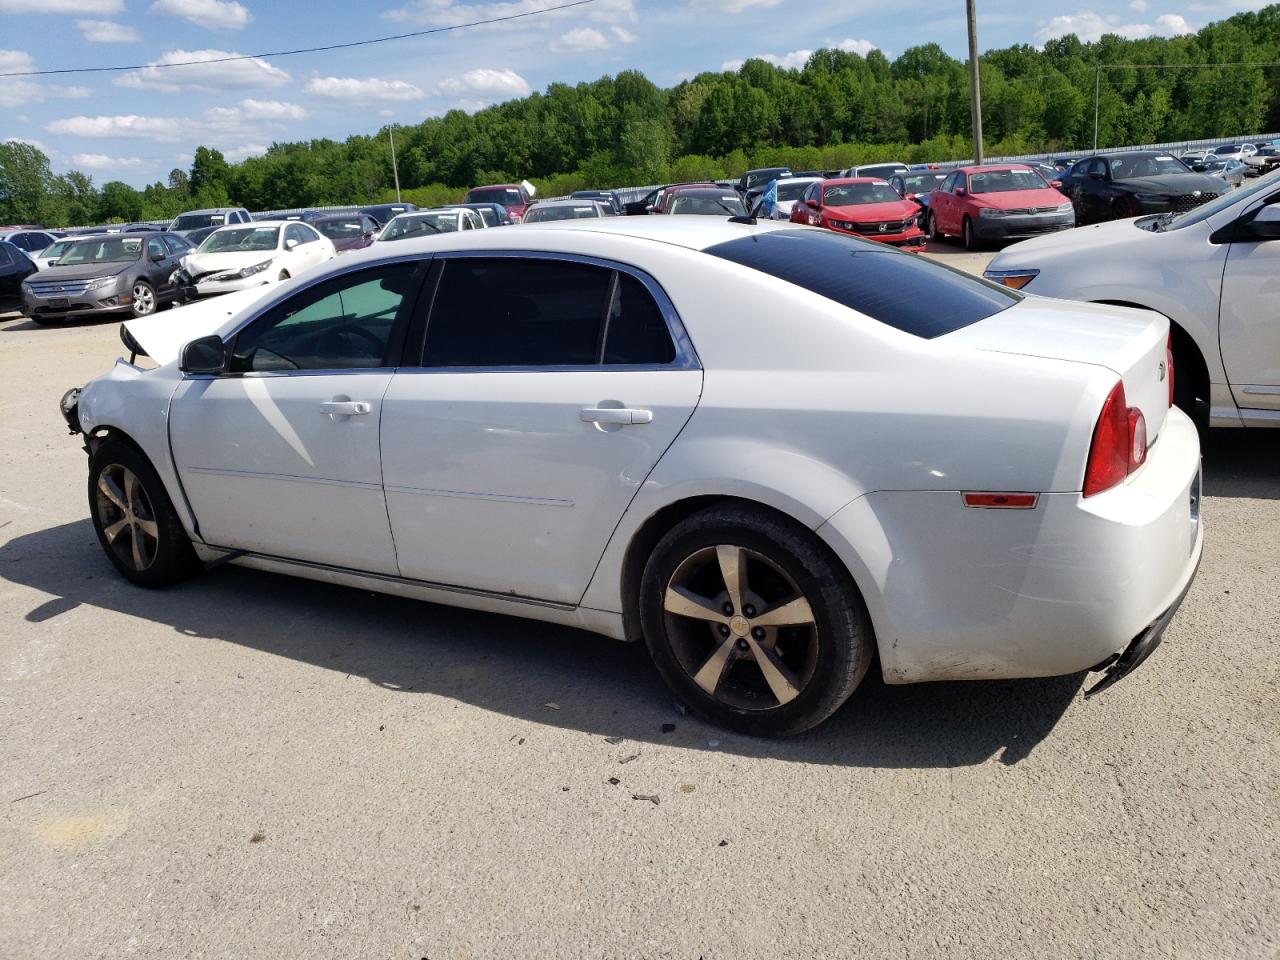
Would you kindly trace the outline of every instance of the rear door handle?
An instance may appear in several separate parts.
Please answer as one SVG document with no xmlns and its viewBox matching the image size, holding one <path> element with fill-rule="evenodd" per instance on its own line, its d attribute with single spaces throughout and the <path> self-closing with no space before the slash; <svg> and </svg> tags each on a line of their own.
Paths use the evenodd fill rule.
<svg viewBox="0 0 1280 960">
<path fill-rule="evenodd" d="M 617 424 L 642 424 L 651 422 L 653 418 L 653 412 L 646 409 L 624 408 L 610 408 L 591 407 L 580 410 L 580 419 L 585 422 L 592 423 Z"/>
<path fill-rule="evenodd" d="M 321 403 L 320 408 L 322 412 L 331 416 L 344 416 L 365 415 L 371 412 L 371 406 L 368 402 L 356 401 L 341 401 L 335 400 Z"/>
</svg>

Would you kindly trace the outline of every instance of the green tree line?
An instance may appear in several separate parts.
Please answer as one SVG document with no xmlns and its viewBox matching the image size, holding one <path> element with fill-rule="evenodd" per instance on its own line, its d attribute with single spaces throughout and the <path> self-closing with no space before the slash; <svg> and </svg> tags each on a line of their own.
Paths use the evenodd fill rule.
<svg viewBox="0 0 1280 960">
<path fill-rule="evenodd" d="M 470 113 L 459 110 L 396 129 L 400 181 L 406 198 L 422 204 L 453 202 L 471 184 L 531 179 L 548 196 L 583 188 L 735 176 L 755 165 L 832 168 L 889 159 L 917 162 L 961 158 L 971 155 L 967 66 L 932 43 L 910 48 L 892 61 L 876 50 L 866 56 L 830 49 L 816 51 L 801 69 L 784 69 L 754 58 L 733 71 L 703 73 L 666 90 L 634 70 L 576 85 L 552 84 L 546 91 Z M 1025 44 L 989 51 L 980 60 L 987 153 L 1000 155 L 1085 149 L 1093 143 L 1095 77 L 1099 85 L 1098 138 L 1102 146 L 1220 137 L 1280 128 L 1280 68 L 1246 64 L 1280 63 L 1280 4 L 1242 13 L 1183 37 L 1128 40 L 1110 34 L 1088 45 L 1072 35 L 1047 42 L 1041 50 Z M 373 202 L 394 196 L 387 128 L 374 135 L 273 144 L 265 154 L 230 165 L 217 150 L 198 147 L 192 167 L 139 190 L 115 180 L 98 187 L 81 171 L 54 176 L 43 153 L 24 143 L 0 144 L 0 222 L 40 222 L 55 225 L 167 218 L 187 208 L 235 203 L 258 209 Z"/>
</svg>

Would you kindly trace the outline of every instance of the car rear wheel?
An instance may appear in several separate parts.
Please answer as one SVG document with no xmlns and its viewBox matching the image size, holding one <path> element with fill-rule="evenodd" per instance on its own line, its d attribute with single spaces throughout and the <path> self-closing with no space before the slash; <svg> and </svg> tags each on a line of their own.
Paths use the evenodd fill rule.
<svg viewBox="0 0 1280 960">
<path fill-rule="evenodd" d="M 198 569 L 199 565 L 190 541 L 156 472 L 144 455 L 130 444 L 117 440 L 107 440 L 99 446 L 90 459 L 88 494 L 91 517 L 100 543 L 109 560 L 130 581 L 143 587 L 161 587 L 187 577 Z"/>
<path fill-rule="evenodd" d="M 839 561 L 809 531 L 790 520 L 751 506 L 725 505 L 698 512 L 674 527 L 656 546 L 644 570 L 640 592 L 641 620 L 647 646 L 662 677 L 690 708 L 711 722 L 754 736 L 796 735 L 821 723 L 846 701 L 866 673 L 873 654 L 872 632 L 858 591 Z"/>
<path fill-rule="evenodd" d="M 134 317 L 142 317 L 150 315 L 156 311 L 157 303 L 155 291 L 147 282 L 139 280 L 132 287 L 132 309 Z"/>
</svg>

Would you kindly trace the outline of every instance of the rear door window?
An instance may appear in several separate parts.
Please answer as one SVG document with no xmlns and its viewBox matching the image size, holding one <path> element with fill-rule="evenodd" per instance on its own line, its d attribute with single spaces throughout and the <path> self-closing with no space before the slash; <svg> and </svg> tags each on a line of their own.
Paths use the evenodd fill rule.
<svg viewBox="0 0 1280 960">
<path fill-rule="evenodd" d="M 505 258 L 458 258 L 445 263 L 428 323 L 423 367 L 549 367 L 611 365 L 663 365 L 676 360 L 676 350 L 664 314 L 644 284 L 631 274 L 604 266 L 546 259 Z"/>
<path fill-rule="evenodd" d="M 746 266 L 796 285 L 906 333 L 926 339 L 942 336 L 1001 312 L 1023 299 L 1019 294 L 969 276 L 951 268 L 885 247 L 878 243 L 839 235 L 830 231 L 783 231 L 768 232 L 729 241 L 707 248 L 704 253 Z"/>
</svg>

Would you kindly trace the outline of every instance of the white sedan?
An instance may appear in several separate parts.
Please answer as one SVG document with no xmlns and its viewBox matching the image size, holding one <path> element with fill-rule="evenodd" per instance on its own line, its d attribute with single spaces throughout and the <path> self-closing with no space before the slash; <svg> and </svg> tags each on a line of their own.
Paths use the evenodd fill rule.
<svg viewBox="0 0 1280 960">
<path fill-rule="evenodd" d="M 653 216 L 466 232 L 375 245 L 240 304 L 205 303 L 127 325 L 126 344 L 149 353 L 159 367 L 146 370 L 125 362 L 62 400 L 68 423 L 88 438 L 90 513 L 105 554 L 126 579 L 159 587 L 219 561 L 449 604 L 567 624 L 621 639 L 644 640 L 667 683 L 704 717 L 750 734 L 789 735 L 821 723 L 852 693 L 877 655 L 887 683 L 1108 672 L 1102 685 L 1124 676 L 1151 651 L 1192 580 L 1201 552 L 1198 435 L 1190 420 L 1170 404 L 1164 319 L 1149 312 L 1034 299 L 871 242 L 787 224 Z"/>
<path fill-rule="evenodd" d="M 1145 307 L 1170 320 L 1177 403 L 1186 411 L 1206 411 L 1211 426 L 1280 426 L 1280 323 L 1276 323 L 1276 279 L 1280 272 L 1280 174 L 1278 170 L 1180 215 L 1165 214 L 1111 222 L 1030 240 L 1009 247 L 990 263 L 986 277 L 1043 296 Z"/>
<path fill-rule="evenodd" d="M 237 224 L 220 227 L 203 240 L 197 249 L 183 257 L 182 268 L 188 276 L 182 279 L 182 292 L 187 299 L 214 296 L 287 279 L 337 256 L 332 242 L 307 224 L 297 221 L 262 221 L 251 224 Z"/>
</svg>

